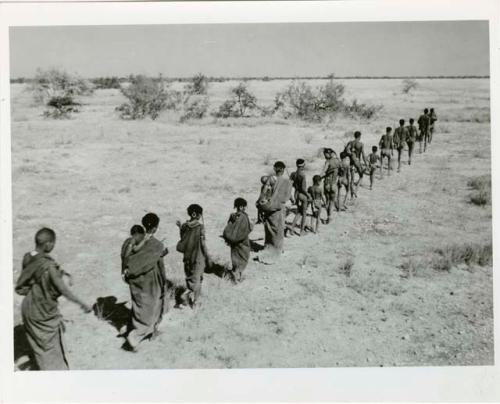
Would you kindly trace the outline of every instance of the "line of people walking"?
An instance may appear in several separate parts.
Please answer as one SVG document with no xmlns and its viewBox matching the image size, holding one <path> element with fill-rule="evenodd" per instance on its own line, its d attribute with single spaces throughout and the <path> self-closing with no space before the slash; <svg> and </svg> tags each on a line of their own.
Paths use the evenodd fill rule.
<svg viewBox="0 0 500 404">
<path fill-rule="evenodd" d="M 412 117 L 406 127 L 403 118 L 394 132 L 390 126 L 370 154 L 366 156 L 360 132 L 356 131 L 353 138 L 338 155 L 333 149 L 325 147 L 323 151 L 325 162 L 322 172 L 313 176 L 311 186 L 307 187 L 304 159 L 297 159 L 295 172 L 285 177 L 286 165 L 280 160 L 273 165 L 274 175 L 262 176 L 260 194 L 256 204 L 258 214 L 256 220 L 250 220 L 247 213 L 247 201 L 241 197 L 234 199 L 234 208 L 221 235 L 230 249 L 232 267 L 227 269 L 226 276 L 232 283 L 240 283 L 244 278 L 243 273 L 250 259 L 251 247 L 249 236 L 255 224 L 262 223 L 264 227 L 264 246 L 255 259 L 264 264 L 273 264 L 284 252 L 284 237 L 289 236 L 304 236 L 307 232 L 318 233 L 320 223 L 331 224 L 334 209 L 338 212 L 348 209 L 346 203 L 347 197 L 356 198 L 364 175 L 369 175 L 372 190 L 376 169 L 383 175 L 383 164 L 386 159 L 388 176 L 392 170 L 394 151 L 397 152 L 397 172 L 401 170 L 401 157 L 406 145 L 408 152 L 408 164 L 411 165 L 414 146 L 419 141 L 421 152 L 425 152 L 432 139 L 437 116 L 433 108 L 424 110 L 417 122 L 418 132 Z M 21 310 L 24 328 L 38 368 L 42 370 L 64 370 L 69 368 L 63 341 L 64 323 L 58 307 L 58 299 L 61 295 L 80 306 L 85 313 L 93 312 L 93 305 L 76 296 L 66 284 L 72 285 L 71 275 L 61 268 L 50 254 L 55 247 L 56 234 L 51 228 L 42 228 L 35 233 L 35 248 L 23 256 L 22 270 L 15 287 L 16 292 L 24 297 Z M 155 213 L 148 213 L 141 219 L 141 225 L 134 225 L 130 230 L 130 237 L 124 241 L 121 251 L 121 277 L 129 286 L 131 297 L 131 314 L 129 323 L 121 332 L 129 349 L 136 351 L 142 341 L 158 336 L 158 326 L 161 322 L 167 296 L 167 281 L 164 260 L 169 251 L 155 236 L 161 220 Z M 186 288 L 180 297 L 179 308 L 195 307 L 199 304 L 203 275 L 213 264 L 207 248 L 202 205 L 192 204 L 187 207 L 187 220 L 183 223 L 176 221 L 179 231 L 179 239 L 175 249 L 183 255 Z M 297 207 L 292 223 L 286 223 L 288 201 Z M 306 224 L 309 207 L 311 212 L 310 226 Z M 322 218 L 323 207 L 326 211 L 326 218 Z"/>
</svg>

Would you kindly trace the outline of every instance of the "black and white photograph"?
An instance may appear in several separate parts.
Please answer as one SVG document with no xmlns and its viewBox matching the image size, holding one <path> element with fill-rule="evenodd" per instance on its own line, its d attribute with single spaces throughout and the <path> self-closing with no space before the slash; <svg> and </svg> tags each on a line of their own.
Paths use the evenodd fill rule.
<svg viewBox="0 0 500 404">
<path fill-rule="evenodd" d="M 363 20 L 339 21 L 218 23 L 148 23 L 10 25 L 8 29 L 10 136 L 11 257 L 8 271 L 13 339 L 11 369 L 16 374 L 34 371 L 221 369 L 468 367 L 494 367 L 494 320 L 491 89 L 491 21 L 484 19 Z"/>
</svg>

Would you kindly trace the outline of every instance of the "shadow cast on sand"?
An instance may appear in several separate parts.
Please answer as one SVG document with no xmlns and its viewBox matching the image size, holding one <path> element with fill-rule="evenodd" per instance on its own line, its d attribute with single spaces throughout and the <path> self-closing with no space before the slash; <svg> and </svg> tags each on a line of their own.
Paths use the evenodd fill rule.
<svg viewBox="0 0 500 404">
<path fill-rule="evenodd" d="M 250 240 L 250 247 L 252 252 L 258 252 L 264 250 L 264 245 L 256 242 L 255 240 Z"/>
<path fill-rule="evenodd" d="M 93 307 L 94 314 L 101 320 L 105 321 L 113 326 L 118 332 L 123 327 L 129 323 L 131 313 L 130 309 L 125 306 L 126 302 L 117 303 L 117 298 L 114 296 L 108 296 L 106 297 L 99 297 Z"/>
</svg>

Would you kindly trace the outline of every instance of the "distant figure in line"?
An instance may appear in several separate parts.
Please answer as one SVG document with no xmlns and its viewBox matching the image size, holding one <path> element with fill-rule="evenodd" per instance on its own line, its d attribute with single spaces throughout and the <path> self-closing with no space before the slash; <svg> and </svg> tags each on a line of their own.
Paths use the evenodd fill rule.
<svg viewBox="0 0 500 404">
<path fill-rule="evenodd" d="M 300 217 L 300 231 L 299 236 L 303 236 L 305 232 L 307 213 L 307 209 L 309 201 L 309 197 L 307 191 L 307 184 L 306 177 L 304 172 L 305 168 L 305 161 L 302 159 L 296 159 L 296 171 L 291 174 L 290 178 L 292 182 L 294 190 L 294 196 L 293 201 L 297 207 L 297 212 L 293 220 L 290 230 L 291 234 L 295 234 L 295 227 Z"/>
<path fill-rule="evenodd" d="M 180 230 L 180 239 L 176 247 L 177 251 L 183 253 L 183 260 L 187 290 L 182 296 L 184 304 L 188 303 L 193 310 L 199 302 L 204 272 L 206 267 L 211 267 L 212 263 L 205 242 L 205 229 L 202 222 L 203 218 L 203 208 L 197 204 L 190 204 L 187 209 L 188 220 L 183 224 L 177 219 L 176 224 Z"/>
<path fill-rule="evenodd" d="M 323 178 L 323 185 L 326 204 L 327 218 L 325 222 L 326 224 L 330 223 L 333 209 L 334 205 L 338 209 L 336 194 L 337 189 L 336 185 L 339 167 L 340 167 L 340 163 L 333 149 L 327 147 L 323 149 L 323 153 L 325 158 L 325 163 L 321 173 L 321 177 Z"/>
<path fill-rule="evenodd" d="M 369 168 L 370 184 L 370 188 L 368 189 L 373 190 L 374 174 L 375 172 L 378 167 L 380 167 L 380 173 L 382 176 L 382 166 L 380 162 L 380 157 L 378 154 L 378 150 L 377 146 L 372 146 L 372 153 L 368 156 Z"/>
<path fill-rule="evenodd" d="M 362 160 L 365 167 L 367 166 L 367 162 L 363 143 L 360 141 L 361 137 L 361 132 L 357 130 L 354 134 L 354 140 L 350 141 L 346 146 L 345 150 L 350 158 L 351 172 L 352 170 L 351 181 L 351 195 L 357 196 L 356 192 L 358 187 L 361 183 L 363 178 L 363 174 L 364 170 L 362 166 L 361 161 Z M 359 178 L 357 182 L 354 182 L 354 170 L 356 170 L 358 174 Z"/>
<path fill-rule="evenodd" d="M 65 328 L 62 316 L 58 307 L 58 298 L 62 295 L 71 301 L 79 305 L 85 313 L 92 312 L 92 307 L 73 294 L 63 280 L 64 275 L 71 279 L 69 274 L 64 271 L 49 254 L 53 250 L 56 240 L 56 233 L 51 228 L 42 228 L 35 234 L 35 249 L 23 255 L 22 270 L 15 289 L 18 294 L 24 296 L 22 304 L 22 314 L 23 324 L 29 344 L 33 351 L 36 364 L 40 370 L 68 370 L 69 366 L 64 347 L 63 336 Z"/>
<path fill-rule="evenodd" d="M 406 140 L 408 147 L 408 165 L 411 165 L 412 158 L 414 146 L 418 136 L 418 132 L 417 128 L 414 126 L 414 119 L 410 117 L 409 124 L 406 129 L 407 129 L 407 136 Z"/>
<path fill-rule="evenodd" d="M 434 125 L 437 120 L 438 120 L 437 115 L 434 110 L 434 108 L 431 108 L 429 114 L 430 121 L 429 134 L 429 144 L 432 142 L 434 130 L 435 129 Z"/>
<path fill-rule="evenodd" d="M 352 181 L 351 180 L 351 175 L 350 158 L 346 152 L 342 151 L 340 154 L 340 164 L 338 172 L 337 189 L 337 204 L 338 210 L 346 211 L 347 207 L 346 202 L 350 189 Z M 344 189 L 344 199 L 341 207 L 340 205 L 340 198 L 342 189 Z"/>
<path fill-rule="evenodd" d="M 424 152 L 426 151 L 427 145 L 429 138 L 429 134 L 430 118 L 428 114 L 428 110 L 426 107 L 424 110 L 424 114 L 420 115 L 420 116 L 417 122 L 419 127 L 420 133 L 419 142 L 420 140 L 420 153 L 422 153 L 422 139 L 424 143 Z"/>
<path fill-rule="evenodd" d="M 250 244 L 249 235 L 253 229 L 253 225 L 246 212 L 247 205 L 247 201 L 240 197 L 235 199 L 234 204 L 235 212 L 231 214 L 223 232 L 223 238 L 230 247 L 232 265 L 231 276 L 234 283 L 242 282 L 243 278 L 243 273 L 248 263 L 250 255 Z"/>
<path fill-rule="evenodd" d="M 392 128 L 387 126 L 386 132 L 381 138 L 379 142 L 379 146 L 381 150 L 381 165 L 383 165 L 384 158 L 387 158 L 388 164 L 388 174 L 389 176 L 392 169 L 392 165 L 391 161 L 392 159 L 394 146 L 393 139 L 391 132 L 392 132 Z M 382 166 L 381 168 L 381 175 L 383 175 Z"/>
<path fill-rule="evenodd" d="M 399 127 L 395 129 L 394 133 L 393 140 L 394 145 L 397 150 L 398 154 L 398 163 L 397 172 L 400 172 L 401 166 L 401 156 L 404 149 L 404 145 L 406 141 L 407 136 L 407 132 L 405 127 L 404 125 L 405 123 L 404 119 L 400 119 L 399 122 Z"/>
<path fill-rule="evenodd" d="M 323 203 L 326 207 L 326 202 L 323 189 L 321 186 L 321 175 L 313 175 L 313 185 L 308 188 L 308 193 L 310 197 L 311 203 L 312 214 L 311 221 L 311 228 L 314 234 L 318 233 L 321 214 Z"/>
</svg>

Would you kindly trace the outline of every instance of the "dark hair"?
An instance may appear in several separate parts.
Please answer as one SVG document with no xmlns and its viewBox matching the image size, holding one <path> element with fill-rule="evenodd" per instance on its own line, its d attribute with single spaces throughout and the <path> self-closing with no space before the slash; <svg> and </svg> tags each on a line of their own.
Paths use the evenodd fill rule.
<svg viewBox="0 0 500 404">
<path fill-rule="evenodd" d="M 428 109 L 426 107 L 424 110 L 424 113 L 428 113 Z"/>
<path fill-rule="evenodd" d="M 344 159 L 348 154 L 344 151 L 346 150 L 340 152 L 340 159 Z"/>
<path fill-rule="evenodd" d="M 284 170 L 286 167 L 286 166 L 282 161 L 278 161 L 274 163 L 274 168 L 276 169 L 280 169 Z"/>
<path fill-rule="evenodd" d="M 296 160 L 296 166 L 298 167 L 305 164 L 305 160 L 301 158 L 300 158 Z"/>
<path fill-rule="evenodd" d="M 360 131 L 356 131 L 354 132 L 354 136 L 357 140 L 357 138 L 361 137 L 361 133 Z"/>
<path fill-rule="evenodd" d="M 329 148 L 330 147 L 326 147 L 323 149 L 323 153 L 328 153 L 332 154 L 334 152 L 333 149 Z"/>
<path fill-rule="evenodd" d="M 404 125 L 405 121 L 404 119 L 400 119 L 399 122 L 400 125 Z"/>
<path fill-rule="evenodd" d="M 372 150 L 373 152 L 377 152 L 378 148 L 377 146 L 372 146 Z"/>
<path fill-rule="evenodd" d="M 247 205 L 247 201 L 243 198 L 239 197 L 235 199 L 234 203 L 234 207 L 237 208 L 242 207 L 246 207 Z"/>
<path fill-rule="evenodd" d="M 414 123 L 414 119 L 412 118 L 409 119 L 410 124 Z"/>
<path fill-rule="evenodd" d="M 392 128 L 390 127 L 386 127 L 386 132 L 388 132 L 392 131 Z"/>
<path fill-rule="evenodd" d="M 147 232 L 148 232 L 159 225 L 160 218 L 155 214 L 153 213 L 147 213 L 142 219 L 142 224 Z"/>
<path fill-rule="evenodd" d="M 52 229 L 44 227 L 37 231 L 35 235 L 35 245 L 40 246 L 47 242 L 55 242 L 56 236 L 55 232 Z"/>
<path fill-rule="evenodd" d="M 314 175 L 313 178 L 313 183 L 315 184 L 319 184 L 319 183 L 321 180 L 321 176 L 319 175 Z"/>
<path fill-rule="evenodd" d="M 434 112 L 434 108 L 430 108 L 430 112 Z"/>
<path fill-rule="evenodd" d="M 187 211 L 188 215 L 191 216 L 194 214 L 201 215 L 203 214 L 203 209 L 200 205 L 196 204 L 192 204 L 188 206 Z"/>
<path fill-rule="evenodd" d="M 131 226 L 130 233 L 131 235 L 138 234 L 144 234 L 145 232 L 144 228 L 140 225 L 136 225 L 138 224 Z"/>
</svg>

